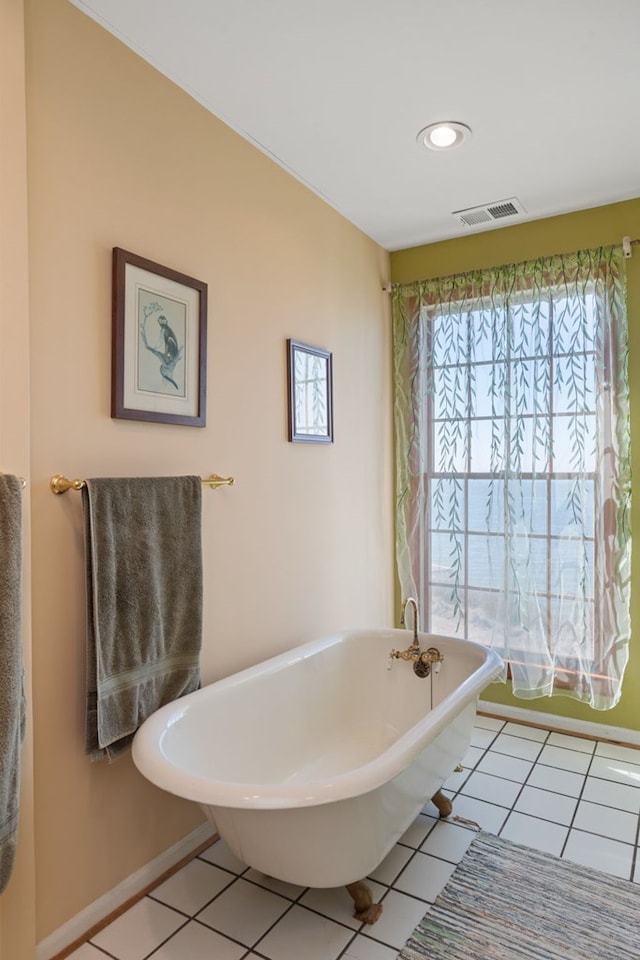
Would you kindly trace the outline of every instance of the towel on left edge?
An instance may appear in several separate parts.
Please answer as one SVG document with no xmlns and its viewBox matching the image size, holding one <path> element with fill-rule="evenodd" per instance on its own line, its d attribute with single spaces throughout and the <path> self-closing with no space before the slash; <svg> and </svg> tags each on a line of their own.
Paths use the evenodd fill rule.
<svg viewBox="0 0 640 960">
<path fill-rule="evenodd" d="M 147 478 L 100 478 L 87 480 L 83 492 L 87 579 L 87 678 L 86 751 L 95 759 L 117 757 L 130 743 L 141 722 L 161 706 L 199 687 L 202 614 L 201 482 L 199 476 Z"/>
<path fill-rule="evenodd" d="M 5 890 L 11 874 L 15 857 L 18 822 L 20 778 L 20 755 L 25 726 L 25 705 L 23 693 L 23 676 L 21 618 L 22 600 L 22 491 L 19 479 L 11 475 L 0 475 L 0 737 L 0 894 Z"/>
</svg>

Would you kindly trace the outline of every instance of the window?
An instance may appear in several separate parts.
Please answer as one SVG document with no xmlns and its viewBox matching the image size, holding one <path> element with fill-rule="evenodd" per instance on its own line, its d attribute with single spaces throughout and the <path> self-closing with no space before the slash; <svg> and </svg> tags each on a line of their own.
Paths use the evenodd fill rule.
<svg viewBox="0 0 640 960">
<path fill-rule="evenodd" d="M 540 696 L 561 690 L 602 707 L 618 695 L 629 635 L 629 453 L 624 294 L 614 251 L 595 251 L 399 288 L 394 295 L 394 335 L 398 472 L 398 570 L 404 593 L 414 592 L 420 600 L 428 631 L 464 636 L 496 647 L 510 663 L 515 689 L 521 696 Z"/>
</svg>

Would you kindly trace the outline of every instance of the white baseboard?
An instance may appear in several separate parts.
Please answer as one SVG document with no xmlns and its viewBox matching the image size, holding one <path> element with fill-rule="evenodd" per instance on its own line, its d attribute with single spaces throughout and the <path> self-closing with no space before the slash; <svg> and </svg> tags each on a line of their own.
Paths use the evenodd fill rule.
<svg viewBox="0 0 640 960">
<path fill-rule="evenodd" d="M 540 727 L 563 731 L 567 733 L 611 741 L 635 747 L 640 745 L 640 731 L 606 725 L 598 723 L 560 716 L 554 714 L 480 700 L 477 708 L 479 713 L 485 713 L 516 722 L 528 723 Z"/>
<path fill-rule="evenodd" d="M 211 824 L 206 821 L 184 838 L 130 876 L 91 904 L 36 945 L 36 960 L 49 960 L 86 934 L 89 930 L 147 887 L 196 849 L 201 844 L 215 835 Z"/>
</svg>

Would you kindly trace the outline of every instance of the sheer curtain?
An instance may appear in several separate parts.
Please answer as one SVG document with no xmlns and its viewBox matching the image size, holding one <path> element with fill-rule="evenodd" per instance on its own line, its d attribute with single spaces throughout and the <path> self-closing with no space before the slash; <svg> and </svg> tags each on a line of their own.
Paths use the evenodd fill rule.
<svg viewBox="0 0 640 960">
<path fill-rule="evenodd" d="M 630 467 L 627 356 L 626 298 L 622 252 L 613 246 L 394 287 L 393 298 L 397 508 L 396 523 L 397 568 L 403 595 L 418 596 L 430 632 L 466 636 L 494 646 L 508 662 L 515 695 L 526 698 L 563 694 L 585 701 L 597 709 L 609 709 L 619 700 L 630 635 Z"/>
</svg>

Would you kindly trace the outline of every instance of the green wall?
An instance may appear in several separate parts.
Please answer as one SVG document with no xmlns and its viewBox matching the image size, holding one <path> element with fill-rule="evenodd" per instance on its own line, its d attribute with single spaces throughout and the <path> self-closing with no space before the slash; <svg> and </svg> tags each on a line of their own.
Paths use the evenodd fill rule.
<svg viewBox="0 0 640 960">
<path fill-rule="evenodd" d="M 391 282 L 402 283 L 603 245 L 620 243 L 624 235 L 640 239 L 640 198 L 529 223 L 510 226 L 391 253 Z M 497 703 L 634 730 L 640 730 L 640 491 L 632 504 L 632 529 L 638 532 L 639 542 L 634 554 L 632 568 L 632 633 L 630 655 L 619 704 L 610 711 L 595 711 L 583 704 L 563 696 L 533 700 L 517 699 L 512 695 L 509 684 L 493 684 L 483 695 L 483 699 Z M 630 401 L 631 412 L 632 466 L 634 476 L 640 476 L 640 245 L 633 248 L 633 257 L 626 261 L 628 290 Z"/>
</svg>

